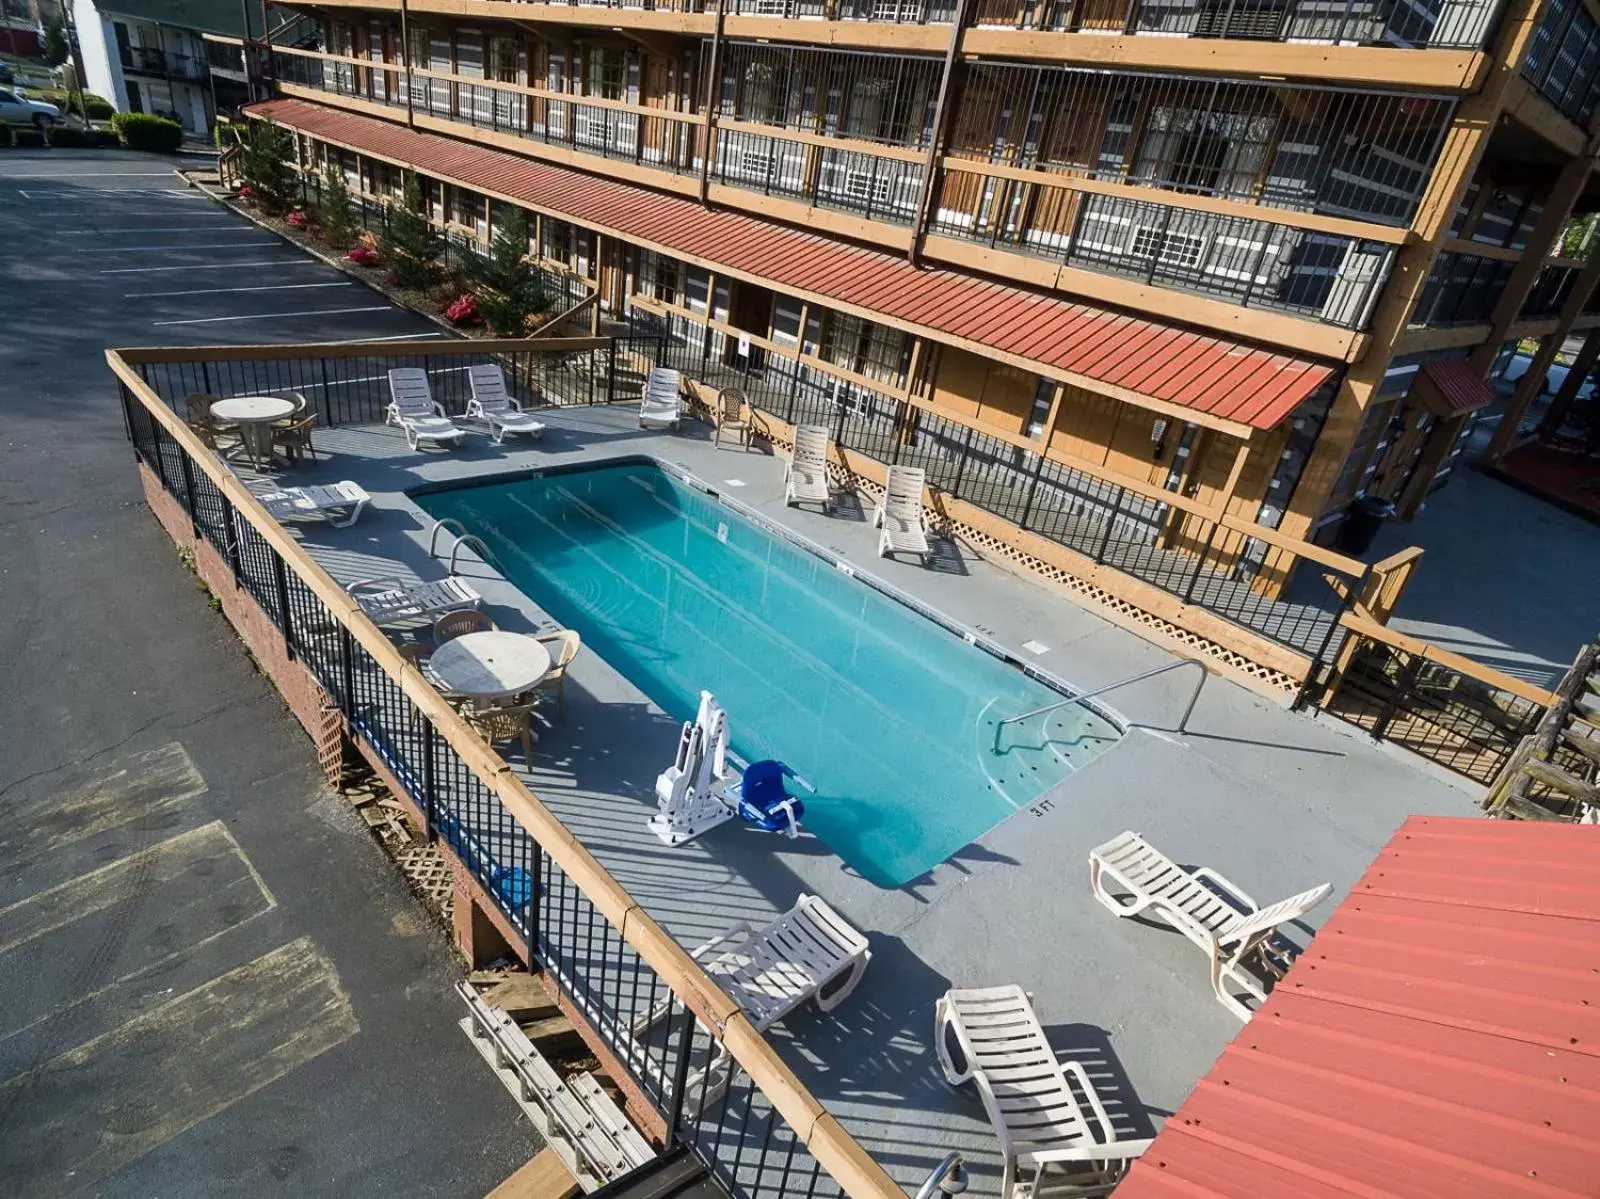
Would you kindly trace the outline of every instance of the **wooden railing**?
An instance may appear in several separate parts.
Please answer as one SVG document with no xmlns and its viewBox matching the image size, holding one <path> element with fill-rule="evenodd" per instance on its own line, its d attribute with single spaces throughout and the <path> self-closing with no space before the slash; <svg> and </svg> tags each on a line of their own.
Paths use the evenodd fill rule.
<svg viewBox="0 0 1600 1199">
<path fill-rule="evenodd" d="M 300 362 L 310 355 L 360 362 L 375 354 L 424 354 L 436 361 L 489 355 L 578 354 L 595 350 L 594 338 L 339 346 L 156 348 L 107 351 L 107 361 L 123 388 L 124 411 L 139 457 L 192 518 L 195 530 L 233 563 L 234 576 L 281 628 L 290 654 L 307 665 L 345 714 L 352 737 L 368 738 L 387 760 L 396 759 L 396 774 L 427 794 L 411 796 L 421 810 L 440 814 L 434 831 L 487 881 L 482 844 L 507 840 L 504 827 L 472 828 L 472 807 L 452 807 L 441 780 L 452 768 L 485 804 L 509 816 L 531 847 L 533 931 L 525 933 L 528 953 L 562 984 L 598 1035 L 632 1041 L 630 1012 L 595 1012 L 596 996 L 586 980 L 569 978 L 548 957 L 560 954 L 556 931 L 536 919 L 546 875 L 558 873 L 605 924 L 618 950 L 598 965 L 603 974 L 637 969 L 632 995 L 656 996 L 661 984 L 694 1015 L 653 1073 L 664 1125 L 691 1144 L 695 1119 L 683 1110 L 689 1057 L 707 1052 L 706 1038 L 718 1042 L 814 1161 L 853 1199 L 904 1199 L 904 1192 L 811 1094 L 739 1007 L 622 886 L 496 752 L 486 745 L 306 550 L 290 536 L 149 384 L 143 371 L 156 365 Z M 741 1194 L 779 1193 L 813 1166 L 803 1156 L 767 1171 L 749 1172 L 769 1148 L 744 1145 L 740 1135 L 729 1138 L 727 1153 L 740 1153 Z M 425 765 L 402 759 L 417 734 L 407 732 L 408 703 L 425 731 Z M 613 1046 L 629 1070 L 650 1056 L 637 1043 Z M 505 900 L 514 926 L 526 930 L 531 900 Z M 403 700 L 401 709 L 368 701 L 386 690 Z M 602 988 L 601 999 L 628 991 L 612 977 Z M 696 1146 L 713 1160 L 724 1147 L 720 1128 L 713 1149 Z"/>
</svg>

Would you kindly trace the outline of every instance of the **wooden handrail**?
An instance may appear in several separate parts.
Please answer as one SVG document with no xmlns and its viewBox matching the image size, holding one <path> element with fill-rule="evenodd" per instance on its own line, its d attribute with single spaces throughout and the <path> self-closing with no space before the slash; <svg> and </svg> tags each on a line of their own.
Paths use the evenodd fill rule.
<svg viewBox="0 0 1600 1199">
<path fill-rule="evenodd" d="M 194 362 L 273 361 L 314 357 L 337 358 L 365 357 L 376 354 L 400 356 L 424 354 L 431 356 L 525 352 L 572 352 L 605 348 L 611 339 L 604 337 L 550 338 L 415 340 L 383 342 L 327 343 L 291 343 L 267 345 L 134 347 L 115 350 L 119 360 L 130 365 Z"/>
<path fill-rule="evenodd" d="M 1557 697 L 1551 692 L 1494 668 L 1394 630 L 1356 612 L 1345 612 L 1339 622 L 1351 632 L 1411 654 L 1421 656 L 1466 676 L 1540 706 L 1549 707 Z"/>
<path fill-rule="evenodd" d="M 570 831 L 399 653 L 355 601 L 260 504 L 132 367 L 129 354 L 148 359 L 145 352 L 108 349 L 105 357 L 113 373 L 312 592 L 429 721 L 473 773 L 489 787 L 508 811 L 673 992 L 708 1028 L 794 1130 L 797 1137 L 852 1199 L 905 1199 L 904 1192 L 818 1102 L 734 1002 L 703 969 L 608 872 Z M 551 350 L 575 342 L 603 342 L 607 339 L 546 339 Z M 465 342 L 463 353 L 497 343 Z M 512 340 L 498 345 L 525 346 L 530 342 Z M 430 352 L 443 346 L 427 341 Z"/>
</svg>

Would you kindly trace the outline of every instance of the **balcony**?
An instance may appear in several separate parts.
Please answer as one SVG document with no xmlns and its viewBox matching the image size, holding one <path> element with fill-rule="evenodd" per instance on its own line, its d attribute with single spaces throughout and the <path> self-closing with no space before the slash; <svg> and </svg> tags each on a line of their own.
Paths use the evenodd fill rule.
<svg viewBox="0 0 1600 1199">
<path fill-rule="evenodd" d="M 1589 12 L 1584 0 L 1550 0 L 1544 6 L 1522 69 L 1522 76 L 1560 112 L 1582 128 L 1588 127 L 1600 98 L 1600 26 Z"/>
<path fill-rule="evenodd" d="M 156 76 L 175 79 L 201 81 L 207 77 L 208 69 L 206 63 L 190 56 L 177 54 L 150 47 L 131 46 L 120 48 L 120 60 L 124 71 L 128 73 Z"/>
<path fill-rule="evenodd" d="M 1413 325 L 1440 326 L 1481 324 L 1488 321 L 1516 265 L 1513 260 L 1461 252 L 1444 252 L 1437 256 L 1411 319 Z"/>
<path fill-rule="evenodd" d="M 1519 313 L 1519 319 L 1528 320 L 1552 317 L 1558 315 L 1565 304 L 1581 271 L 1578 267 L 1562 265 L 1548 265 L 1542 268 Z"/>
</svg>

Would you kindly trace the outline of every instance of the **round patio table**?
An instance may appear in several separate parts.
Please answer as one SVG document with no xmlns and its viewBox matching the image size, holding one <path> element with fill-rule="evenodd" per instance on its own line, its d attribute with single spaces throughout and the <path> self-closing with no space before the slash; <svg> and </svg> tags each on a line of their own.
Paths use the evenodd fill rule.
<svg viewBox="0 0 1600 1199">
<path fill-rule="evenodd" d="M 293 415 L 298 408 L 294 401 L 278 396 L 258 395 L 231 397 L 213 402 L 209 411 L 215 421 L 238 426 L 242 442 L 253 463 L 257 465 L 272 458 L 272 423 Z"/>
<path fill-rule="evenodd" d="M 428 671 L 449 690 L 479 701 L 503 700 L 530 690 L 543 680 L 551 668 L 551 660 L 546 646 L 529 636 L 505 631 L 485 631 L 466 634 L 452 639 L 435 650 L 428 661 Z"/>
</svg>

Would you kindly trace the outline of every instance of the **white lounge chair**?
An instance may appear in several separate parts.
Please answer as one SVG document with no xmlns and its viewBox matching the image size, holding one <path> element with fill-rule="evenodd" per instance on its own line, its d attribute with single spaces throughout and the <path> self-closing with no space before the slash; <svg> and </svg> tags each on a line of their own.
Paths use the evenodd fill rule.
<svg viewBox="0 0 1600 1199">
<path fill-rule="evenodd" d="M 654 368 L 649 373 L 640 409 L 639 422 L 642 428 L 677 429 L 681 417 L 681 375 L 677 370 L 666 368 Z"/>
<path fill-rule="evenodd" d="M 1035 1014 L 1029 995 L 1016 985 L 949 991 L 935 1005 L 935 1052 L 943 1074 L 953 1087 L 974 1082 L 999 1140 L 1004 1163 L 1001 1199 L 1049 1194 L 1096 1196 L 1109 1194 L 1134 1160 L 1152 1143 L 1147 1139 L 1119 1139 L 1087 1071 L 1077 1061 L 1059 1061 Z M 952 1058 L 951 1038 L 963 1061 L 958 1067 Z"/>
<path fill-rule="evenodd" d="M 1274 935 L 1281 924 L 1300 918 L 1329 896 L 1333 888 L 1325 883 L 1263 908 L 1238 886 L 1208 867 L 1185 871 L 1133 831 L 1125 831 L 1089 853 L 1093 896 L 1109 910 L 1124 918 L 1149 911 L 1174 927 L 1209 955 L 1211 982 L 1219 1002 L 1245 1022 L 1253 1012 L 1230 988 L 1241 989 L 1259 1004 L 1266 998 L 1266 989 L 1253 967 L 1280 978 L 1291 960 L 1291 952 Z M 1128 896 L 1119 899 L 1113 890 Z"/>
<path fill-rule="evenodd" d="M 874 525 L 880 528 L 879 555 L 885 557 L 901 552 L 917 554 L 925 566 L 932 555 L 922 501 L 925 484 L 925 471 L 920 467 L 890 466 L 888 472 L 884 497 L 875 510 Z"/>
<path fill-rule="evenodd" d="M 417 449 L 421 442 L 463 441 L 466 434 L 446 414 L 442 406 L 433 400 L 426 372 L 420 368 L 395 368 L 388 371 L 391 402 L 386 411 L 386 423 L 400 425 L 404 431 L 410 448 Z"/>
<path fill-rule="evenodd" d="M 472 393 L 465 414 L 467 418 L 481 421 L 489 427 L 494 444 L 501 444 L 506 434 L 520 434 L 536 439 L 542 436 L 547 426 L 521 409 L 520 403 L 509 395 L 501 367 L 493 364 L 479 364 L 468 367 L 468 375 Z"/>
<path fill-rule="evenodd" d="M 831 490 L 828 477 L 827 454 L 829 435 L 826 427 L 806 425 L 795 428 L 793 450 L 785 470 L 784 482 L 786 506 L 806 502 L 816 502 L 821 504 L 825 515 L 831 507 Z"/>
<path fill-rule="evenodd" d="M 301 487 L 291 487 L 255 496 L 264 508 L 277 520 L 312 517 L 326 520 L 335 527 L 348 527 L 358 520 L 371 497 L 365 490 L 352 481 L 342 481 L 333 484 Z M 344 519 L 334 519 L 334 513 L 348 512 Z"/>
<path fill-rule="evenodd" d="M 357 602 L 368 617 L 377 625 L 391 625 L 413 620 L 430 620 L 449 612 L 478 608 L 483 598 L 464 580 L 453 575 L 442 579 L 426 583 L 409 583 L 398 578 L 386 578 L 357 581 L 347 585 L 346 590 Z"/>
<path fill-rule="evenodd" d="M 862 979 L 871 956 L 867 939 L 819 897 L 802 893 L 792 908 L 761 927 L 745 920 L 691 952 L 693 957 L 737 1004 L 759 1032 L 765 1032 L 807 1001 L 814 1001 L 820 1012 L 830 1012 L 848 997 Z M 700 1105 L 723 1093 L 732 1077 L 732 1060 L 718 1041 L 706 1066 L 690 1075 L 685 1096 L 687 1105 Z M 636 1037 L 669 1014 L 674 1001 L 667 998 L 634 1023 Z"/>
</svg>

